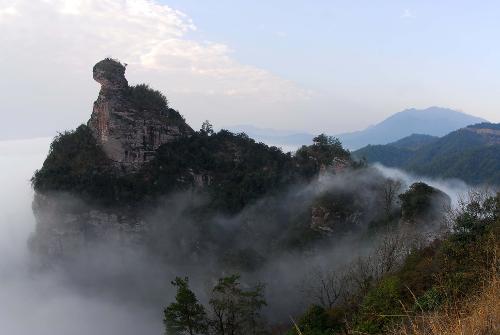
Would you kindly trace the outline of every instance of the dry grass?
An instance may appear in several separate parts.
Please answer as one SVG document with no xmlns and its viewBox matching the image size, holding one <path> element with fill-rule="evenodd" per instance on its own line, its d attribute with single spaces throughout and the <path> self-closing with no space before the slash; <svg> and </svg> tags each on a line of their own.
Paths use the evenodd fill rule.
<svg viewBox="0 0 500 335">
<path fill-rule="evenodd" d="M 415 317 L 408 317 L 406 324 L 390 333 L 393 335 L 500 335 L 500 276 L 494 275 L 489 283 L 483 290 L 479 296 L 470 299 L 464 302 L 459 306 L 447 309 L 434 314 L 424 313 Z"/>
</svg>

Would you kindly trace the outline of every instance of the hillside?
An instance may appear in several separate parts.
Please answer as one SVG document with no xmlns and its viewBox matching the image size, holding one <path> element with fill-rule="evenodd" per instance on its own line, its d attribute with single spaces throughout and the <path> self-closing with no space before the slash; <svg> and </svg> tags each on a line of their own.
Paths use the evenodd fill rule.
<svg viewBox="0 0 500 335">
<path fill-rule="evenodd" d="M 377 259 L 368 259 L 363 266 L 352 265 L 355 269 L 346 269 L 346 273 L 325 273 L 318 285 L 311 293 L 315 294 L 316 303 L 310 306 L 287 335 L 366 334 L 418 335 L 498 334 L 500 317 L 498 306 L 499 298 L 498 271 L 500 264 L 495 256 L 500 249 L 500 218 L 498 212 L 500 205 L 500 195 L 484 198 L 484 194 L 474 193 L 452 215 L 452 231 L 442 239 L 436 239 L 427 246 L 415 248 L 404 256 L 400 265 L 386 271 L 377 271 Z M 350 287 L 348 283 L 357 288 L 354 294 L 345 293 Z M 328 304 L 329 297 L 334 297 L 334 304 Z"/>
<path fill-rule="evenodd" d="M 486 120 L 457 111 L 445 108 L 437 107 L 430 107 L 422 110 L 414 109 L 408 109 L 393 115 L 375 125 L 364 130 L 350 133 L 340 134 L 338 136 L 347 148 L 354 150 L 358 149 L 370 144 L 374 145 L 390 143 L 412 134 L 424 134 L 434 136 L 443 136 L 450 132 L 466 126 L 472 124 L 484 122 Z"/>
<path fill-rule="evenodd" d="M 370 145 L 352 153 L 358 158 L 365 158 L 369 163 L 378 162 L 389 167 L 398 167 L 422 175 L 446 178 L 458 178 L 472 184 L 492 183 L 500 186 L 500 135 L 499 124 L 481 123 L 460 129 L 438 139 L 427 139 L 417 145 L 401 145 L 401 143 L 414 143 L 415 138 L 408 137 L 396 142 L 385 145 Z"/>
<path fill-rule="evenodd" d="M 436 136 L 427 135 L 421 134 L 413 134 L 394 142 L 390 143 L 391 146 L 402 149 L 416 150 L 430 143 L 434 142 L 439 138 Z"/>
</svg>

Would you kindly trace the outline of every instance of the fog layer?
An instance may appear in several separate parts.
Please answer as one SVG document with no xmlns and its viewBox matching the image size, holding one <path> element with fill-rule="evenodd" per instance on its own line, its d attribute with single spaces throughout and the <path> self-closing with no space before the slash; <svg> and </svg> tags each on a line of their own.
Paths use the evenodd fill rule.
<svg viewBox="0 0 500 335">
<path fill-rule="evenodd" d="M 32 193 L 29 180 L 34 170 L 40 167 L 44 160 L 49 147 L 50 139 L 36 139 L 38 140 L 0 142 L 0 164 L 2 168 L 0 176 L 0 324 L 2 334 L 11 335 L 26 335 L 30 334 L 45 335 L 85 335 L 94 334 L 113 335 L 162 334 L 161 310 L 150 309 L 135 303 L 126 304 L 89 292 L 82 292 L 75 289 L 63 274 L 57 271 L 39 271 L 31 264 L 27 246 L 27 240 L 35 225 L 31 209 Z"/>
<path fill-rule="evenodd" d="M 172 298 L 173 292 L 168 282 L 176 276 L 190 276 L 192 287 L 205 303 L 210 287 L 219 275 L 226 274 L 216 258 L 209 253 L 196 254 L 192 247 L 202 238 L 194 225 L 182 214 L 184 209 L 201 199 L 186 199 L 184 195 L 171 196 L 154 212 L 152 220 L 160 223 L 169 261 L 166 265 L 139 248 L 126 250 L 104 246 L 90 250 L 73 260 L 69 267 L 41 269 L 33 262 L 27 248 L 27 241 L 35 226 L 31 205 L 33 195 L 29 182 L 34 170 L 41 166 L 50 143 L 49 138 L 26 141 L 0 142 L 0 163 L 2 167 L 0 195 L 0 303 L 0 323 L 4 334 L 76 335 L 99 334 L 107 335 L 162 334 L 162 307 Z M 264 311 L 270 319 L 281 320 L 299 311 L 310 302 L 300 287 L 312 269 L 323 268 L 329 271 L 345 267 L 349 262 L 370 252 L 382 236 L 371 236 L 368 241 L 360 236 L 365 227 L 360 227 L 355 234 L 347 233 L 306 253 L 281 253 L 269 256 L 263 266 L 254 271 L 242 273 L 244 282 L 265 282 L 269 307 Z M 320 182 L 302 186 L 294 186 L 280 196 L 264 199 L 246 208 L 235 217 L 216 217 L 211 221 L 216 230 L 213 250 L 220 248 L 246 247 L 265 255 L 268 251 L 266 242 L 286 229 L 287 219 L 309 207 L 311 198 L 326 189 L 334 188 L 341 191 L 350 188 L 361 188 L 374 182 L 373 174 L 355 173 L 341 177 L 328 177 Z M 457 181 L 443 181 L 425 180 L 430 184 L 442 189 L 455 201 L 467 186 Z M 397 170 L 377 166 L 378 175 L 401 179 L 408 185 L 420 179 Z M 363 207 L 375 208 L 377 199 L 372 191 L 366 190 L 362 196 Z M 246 240 L 245 228 L 261 234 L 260 239 Z M 271 202 L 274 218 L 267 218 L 262 209 L 268 207 Z M 259 203 L 268 203 L 263 208 Z"/>
</svg>

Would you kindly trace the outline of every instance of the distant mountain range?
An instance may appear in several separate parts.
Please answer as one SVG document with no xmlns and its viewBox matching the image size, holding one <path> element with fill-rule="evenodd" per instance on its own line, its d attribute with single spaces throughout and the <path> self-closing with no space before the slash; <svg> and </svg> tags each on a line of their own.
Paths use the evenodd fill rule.
<svg viewBox="0 0 500 335">
<path fill-rule="evenodd" d="M 293 131 L 294 130 L 281 130 L 269 128 L 261 128 L 250 125 L 236 125 L 234 126 L 227 127 L 231 132 L 238 133 L 245 133 L 256 141 L 265 143 L 269 145 L 280 147 L 285 151 L 294 151 L 303 145 L 310 145 L 315 135 L 309 133 Z"/>
<path fill-rule="evenodd" d="M 431 107 L 423 110 L 413 109 L 408 109 L 390 116 L 381 122 L 375 125 L 359 131 L 334 135 L 340 139 L 345 147 L 352 150 L 356 150 L 369 144 L 386 144 L 407 136 L 414 134 L 424 134 L 434 136 L 443 136 L 450 132 L 464 127 L 471 124 L 486 122 L 484 119 L 446 108 L 436 107 Z M 271 145 L 275 145 L 290 148 L 297 148 L 301 145 L 306 144 L 310 144 L 314 135 L 307 133 L 270 129 L 265 129 L 247 125 L 240 125 L 238 126 L 229 127 L 229 130 L 237 132 L 245 132 L 251 137 L 257 140 Z"/>
<path fill-rule="evenodd" d="M 446 108 L 434 107 L 421 110 L 413 109 L 408 109 L 393 115 L 379 123 L 362 131 L 340 134 L 338 136 L 346 147 L 354 150 L 370 144 L 386 144 L 397 140 L 412 134 L 423 134 L 435 136 L 444 136 L 450 132 L 464 127 L 468 125 L 484 122 L 487 120 Z"/>
<path fill-rule="evenodd" d="M 414 134 L 392 143 L 385 145 L 369 145 L 354 152 L 354 156 L 358 158 L 364 158 L 370 163 L 378 162 L 387 166 L 401 168 L 422 175 L 446 178 L 458 178 L 472 184 L 479 184 L 486 183 L 500 185 L 500 124 L 484 123 L 479 123 L 452 132 L 440 138 L 426 135 Z"/>
</svg>

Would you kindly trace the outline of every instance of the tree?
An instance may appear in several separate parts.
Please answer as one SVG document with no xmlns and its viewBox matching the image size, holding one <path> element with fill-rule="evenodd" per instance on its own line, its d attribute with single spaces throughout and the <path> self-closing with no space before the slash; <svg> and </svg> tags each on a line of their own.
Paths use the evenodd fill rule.
<svg viewBox="0 0 500 335">
<path fill-rule="evenodd" d="M 320 268 L 315 268 L 311 273 L 310 277 L 304 284 L 303 290 L 306 295 L 315 300 L 315 303 L 324 308 L 330 309 L 334 307 L 338 300 L 345 297 L 347 294 L 348 283 L 349 279 L 344 270 L 334 270 L 326 271 Z"/>
<path fill-rule="evenodd" d="M 341 330 L 342 324 L 335 316 L 330 314 L 333 310 L 328 310 L 321 306 L 315 305 L 311 305 L 308 309 L 295 325 L 296 328 L 286 334 L 292 335 L 296 335 L 300 330 L 300 334 L 309 335 L 324 335 L 337 334 L 337 332 Z"/>
<path fill-rule="evenodd" d="M 211 136 L 214 132 L 212 124 L 207 120 L 203 122 L 200 132 L 204 135 Z"/>
<path fill-rule="evenodd" d="M 232 275 L 232 276 L 221 278 L 213 290 L 210 304 L 212 308 L 213 318 L 211 325 L 215 334 L 224 335 L 257 334 L 260 329 L 260 310 L 266 303 L 263 296 L 263 285 L 258 285 L 252 289 L 244 290 L 240 287 L 239 279 L 240 275 Z"/>
<path fill-rule="evenodd" d="M 195 294 L 189 289 L 187 277 L 183 279 L 177 277 L 172 283 L 173 286 L 177 287 L 175 302 L 171 303 L 164 311 L 164 322 L 166 329 L 166 334 L 173 335 L 187 334 L 191 335 L 198 334 L 205 334 L 207 329 L 206 314 L 203 305 L 199 304 Z"/>
<path fill-rule="evenodd" d="M 398 199 L 397 197 L 401 189 L 402 185 L 401 181 L 389 178 L 383 184 L 383 197 L 384 209 L 387 220 L 390 218 L 395 204 Z"/>
<path fill-rule="evenodd" d="M 336 159 L 348 165 L 352 164 L 351 159 L 350 152 L 343 148 L 339 139 L 334 137 L 321 134 L 313 138 L 313 144 L 309 146 L 303 146 L 296 152 L 295 157 L 298 164 L 301 168 L 303 174 L 312 176 L 318 173 L 321 168 L 331 166 Z"/>
<path fill-rule="evenodd" d="M 340 146 L 341 148 L 341 143 L 339 139 L 335 137 L 329 136 L 323 133 L 313 138 L 313 141 L 314 145 L 323 146 L 333 146 L 337 147 Z"/>
<path fill-rule="evenodd" d="M 417 182 L 412 184 L 407 191 L 399 195 L 401 203 L 402 218 L 410 222 L 415 222 L 422 218 L 431 219 L 437 219 L 432 217 L 435 214 L 439 215 L 444 209 L 449 208 L 449 204 L 451 203 L 451 199 L 445 193 L 422 182 Z M 434 211 L 431 209 L 438 209 Z"/>
</svg>

